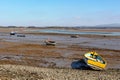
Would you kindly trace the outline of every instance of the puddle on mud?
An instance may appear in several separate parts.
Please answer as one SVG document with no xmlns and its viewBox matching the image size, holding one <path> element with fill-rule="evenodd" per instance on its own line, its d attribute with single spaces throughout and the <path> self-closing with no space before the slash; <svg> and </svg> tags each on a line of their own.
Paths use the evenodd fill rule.
<svg viewBox="0 0 120 80">
<path fill-rule="evenodd" d="M 63 59 L 51 58 L 42 58 L 44 59 L 41 59 L 49 63 L 47 65 L 55 67 L 64 68 L 71 68 L 71 64 L 72 60 L 67 59 Z M 42 65 L 45 66 L 45 65 L 46 64 Z M 52 63 L 52 64 L 51 65 L 51 63 Z"/>
<path fill-rule="evenodd" d="M 7 55 L 3 54 L 4 55 L 0 54 L 0 60 L 10 60 L 21 61 L 23 57 L 22 55 L 9 55 L 5 54 Z"/>
</svg>

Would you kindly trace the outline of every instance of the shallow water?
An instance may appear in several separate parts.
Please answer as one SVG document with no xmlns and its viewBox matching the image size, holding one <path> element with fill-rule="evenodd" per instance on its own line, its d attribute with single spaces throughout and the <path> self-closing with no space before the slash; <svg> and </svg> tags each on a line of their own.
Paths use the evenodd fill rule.
<svg viewBox="0 0 120 80">
<path fill-rule="evenodd" d="M 72 38 L 69 36 L 65 36 L 49 35 L 29 35 L 29 34 L 25 36 L 27 37 L 17 37 L 16 35 L 14 36 L 10 36 L 7 34 L 2 34 L 1 36 L 0 34 L 0 39 L 4 41 L 16 42 L 23 43 L 30 43 L 43 45 L 45 44 L 44 41 L 45 40 L 49 38 L 49 39 L 54 40 L 55 40 L 57 44 L 56 43 L 56 47 L 66 47 L 74 45 L 88 47 L 102 48 L 114 50 L 120 50 L 120 39 L 113 39 L 115 38 L 111 39 L 113 38 L 109 39 L 110 38 L 106 39 L 108 38 L 103 39 L 105 38 L 92 38 L 82 37 L 76 38 Z"/>
<path fill-rule="evenodd" d="M 50 29 L 45 29 L 41 30 L 33 30 L 33 32 L 47 33 L 54 33 L 67 34 L 83 34 L 96 35 L 101 35 L 114 36 L 120 36 L 120 32 L 81 32 L 69 30 L 59 30 L 55 29 L 57 30 L 52 29 L 54 30 Z"/>
</svg>

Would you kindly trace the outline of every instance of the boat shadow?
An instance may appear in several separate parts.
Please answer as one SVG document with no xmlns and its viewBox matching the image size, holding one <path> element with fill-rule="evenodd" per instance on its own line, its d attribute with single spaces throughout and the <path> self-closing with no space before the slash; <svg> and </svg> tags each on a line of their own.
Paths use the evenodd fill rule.
<svg viewBox="0 0 120 80">
<path fill-rule="evenodd" d="M 84 59 L 80 59 L 82 60 L 73 61 L 71 64 L 71 68 L 74 69 L 87 70 L 94 70 L 88 66 L 84 61 Z"/>
</svg>

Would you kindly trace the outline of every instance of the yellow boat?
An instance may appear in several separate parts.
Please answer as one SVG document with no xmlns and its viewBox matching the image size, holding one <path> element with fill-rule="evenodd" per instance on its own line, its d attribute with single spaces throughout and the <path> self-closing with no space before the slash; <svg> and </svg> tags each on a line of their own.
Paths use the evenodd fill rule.
<svg viewBox="0 0 120 80">
<path fill-rule="evenodd" d="M 85 63 L 93 69 L 98 70 L 105 70 L 107 63 L 98 53 L 94 52 L 89 52 L 85 54 L 84 53 L 85 60 L 84 58 Z"/>
</svg>

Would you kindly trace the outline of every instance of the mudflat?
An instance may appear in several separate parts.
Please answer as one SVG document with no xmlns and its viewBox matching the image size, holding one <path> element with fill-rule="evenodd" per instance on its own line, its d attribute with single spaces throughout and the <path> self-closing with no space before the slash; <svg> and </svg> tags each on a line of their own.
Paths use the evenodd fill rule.
<svg viewBox="0 0 120 80">
<path fill-rule="evenodd" d="M 115 80 L 120 79 L 119 75 L 120 73 L 119 68 L 120 70 L 120 36 L 115 36 L 87 35 L 79 35 L 79 37 L 77 38 L 71 38 L 71 36 L 70 34 L 64 35 L 66 34 L 57 34 L 43 33 L 31 32 L 31 30 L 35 30 L 36 29 L 22 28 L 0 28 L 0 64 L 3 65 L 9 64 L 16 65 L 28 66 L 39 67 L 50 68 L 55 69 L 59 74 L 59 69 L 57 71 L 56 68 L 62 68 L 60 71 L 64 68 L 65 70 L 63 74 L 68 71 L 68 73 L 70 68 L 70 73 L 72 72 L 75 79 L 83 79 L 75 76 L 79 75 L 77 74 L 77 72 L 81 74 L 85 72 L 85 75 L 90 74 L 94 75 L 93 76 L 99 71 L 95 72 L 90 70 L 86 71 L 82 70 L 83 71 L 75 70 L 71 70 L 72 68 L 71 64 L 74 62 L 79 61 L 79 60 L 84 58 L 84 53 L 91 51 L 95 51 L 101 55 L 107 62 L 107 65 L 108 63 L 106 70 L 109 72 L 101 72 L 101 71 L 97 74 L 109 74 L 107 75 L 112 77 L 114 77 L 110 80 Z M 93 31 L 97 32 L 101 31 L 108 32 L 120 32 L 120 30 L 118 29 L 108 29 L 104 30 L 100 29 L 88 29 L 78 30 L 80 31 Z M 44 40 L 49 39 L 57 41 L 55 46 L 47 46 L 44 42 Z M 26 36 L 24 37 L 17 37 L 17 35 L 11 36 L 8 34 L 12 31 L 16 31 L 19 34 L 23 34 Z M 68 75 L 67 80 L 68 78 L 72 78 Z M 95 78 L 91 80 L 94 80 L 99 78 Z M 117 75 L 113 75 L 111 76 L 111 74 L 115 74 Z M 117 76 L 119 77 L 115 78 L 115 76 Z M 114 71 L 113 72 L 113 73 L 110 72 Z M 74 75 L 74 74 L 76 74 L 78 75 Z M 102 79 L 104 78 L 102 77 L 101 77 Z M 107 80 L 106 76 L 104 79 L 106 78 Z M 52 78 L 55 79 L 57 78 Z"/>
</svg>

